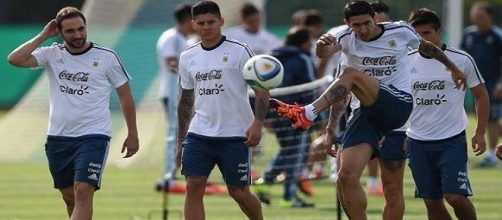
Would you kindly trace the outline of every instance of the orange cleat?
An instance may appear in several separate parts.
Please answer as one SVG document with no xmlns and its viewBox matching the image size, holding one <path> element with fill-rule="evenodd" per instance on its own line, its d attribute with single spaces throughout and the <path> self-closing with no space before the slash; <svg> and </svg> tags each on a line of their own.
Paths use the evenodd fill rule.
<svg viewBox="0 0 502 220">
<path fill-rule="evenodd" d="M 310 197 L 314 194 L 312 185 L 309 180 L 305 179 L 303 179 L 299 181 L 299 188 L 301 192 Z"/>
<path fill-rule="evenodd" d="M 305 108 L 296 103 L 294 105 L 288 104 L 285 103 L 277 99 L 271 98 L 270 101 L 272 101 L 273 105 L 274 106 L 277 113 L 281 116 L 287 118 L 293 122 L 292 127 L 299 130 L 306 130 L 310 127 L 311 121 L 308 120 L 305 115 Z"/>
</svg>

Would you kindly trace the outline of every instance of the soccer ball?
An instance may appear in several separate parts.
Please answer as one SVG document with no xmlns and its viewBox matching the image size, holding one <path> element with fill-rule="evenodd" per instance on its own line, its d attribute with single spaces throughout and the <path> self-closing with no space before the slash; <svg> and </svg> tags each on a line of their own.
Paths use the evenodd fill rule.
<svg viewBox="0 0 502 220">
<path fill-rule="evenodd" d="M 276 58 L 270 55 L 257 55 L 250 58 L 245 64 L 242 72 L 245 80 L 254 90 L 259 91 L 265 91 L 279 86 L 282 82 L 284 73 L 284 69 L 280 61 Z"/>
</svg>

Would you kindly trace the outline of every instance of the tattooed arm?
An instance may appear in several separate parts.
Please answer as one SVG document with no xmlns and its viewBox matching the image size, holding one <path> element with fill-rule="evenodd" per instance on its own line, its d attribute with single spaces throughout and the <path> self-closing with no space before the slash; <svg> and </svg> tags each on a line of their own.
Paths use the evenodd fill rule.
<svg viewBox="0 0 502 220">
<path fill-rule="evenodd" d="M 193 110 L 195 98 L 193 89 L 188 90 L 184 89 L 181 89 L 181 93 L 178 105 L 177 113 L 178 119 L 178 131 L 177 140 L 176 159 L 178 167 L 181 163 L 182 143 L 185 137 L 188 130 L 189 125 L 193 116 Z"/>
<path fill-rule="evenodd" d="M 244 142 L 249 146 L 254 146 L 258 145 L 261 138 L 261 132 L 262 126 L 268 110 L 270 94 L 268 91 L 255 91 L 255 101 L 254 110 L 255 118 L 252 124 L 246 132 L 247 140 Z"/>
<path fill-rule="evenodd" d="M 461 88 L 465 90 L 466 86 L 466 77 L 464 73 L 450 60 L 442 50 L 432 43 L 421 38 L 420 42 L 419 49 L 418 47 L 419 52 L 423 54 L 431 57 L 437 60 L 442 63 L 451 71 L 452 77 L 453 80 L 456 86 L 455 88 L 459 89 Z"/>
</svg>

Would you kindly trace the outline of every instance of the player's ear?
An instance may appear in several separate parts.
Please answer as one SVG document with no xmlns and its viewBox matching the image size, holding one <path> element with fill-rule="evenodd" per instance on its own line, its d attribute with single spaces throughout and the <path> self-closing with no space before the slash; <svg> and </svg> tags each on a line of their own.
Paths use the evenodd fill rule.
<svg viewBox="0 0 502 220">
<path fill-rule="evenodd" d="M 220 17 L 221 26 L 224 26 L 225 21 L 223 17 Z"/>
<path fill-rule="evenodd" d="M 196 28 L 195 29 L 196 25 L 195 27 L 195 22 L 192 18 L 191 22 L 192 28 L 193 29 L 195 30 Z"/>
<path fill-rule="evenodd" d="M 350 25 L 347 19 L 344 18 L 343 20 L 345 25 L 346 24 L 347 26 L 351 26 Z"/>
</svg>

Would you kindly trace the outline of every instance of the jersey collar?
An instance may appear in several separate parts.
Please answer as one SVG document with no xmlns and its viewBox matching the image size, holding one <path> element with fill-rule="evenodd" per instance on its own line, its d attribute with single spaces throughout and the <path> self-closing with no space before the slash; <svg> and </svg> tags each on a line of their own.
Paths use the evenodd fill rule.
<svg viewBox="0 0 502 220">
<path fill-rule="evenodd" d="M 384 34 L 385 30 L 385 29 L 383 24 L 377 24 L 382 31 L 377 35 L 371 39 L 370 39 L 366 42 L 369 42 L 374 41 L 378 39 Z"/>
<path fill-rule="evenodd" d="M 89 47 L 84 50 L 80 52 L 77 53 L 73 53 L 69 51 L 66 47 L 66 44 L 65 47 L 66 51 L 72 55 L 81 55 L 87 52 L 91 49 L 93 48 L 94 44 L 93 42 L 90 42 Z"/>
<path fill-rule="evenodd" d="M 202 44 L 201 42 L 201 45 L 202 49 L 208 51 L 210 51 L 217 48 L 218 47 L 226 40 L 226 36 L 224 35 L 223 34 L 219 42 L 213 46 L 211 47 L 204 47 Z"/>
</svg>

